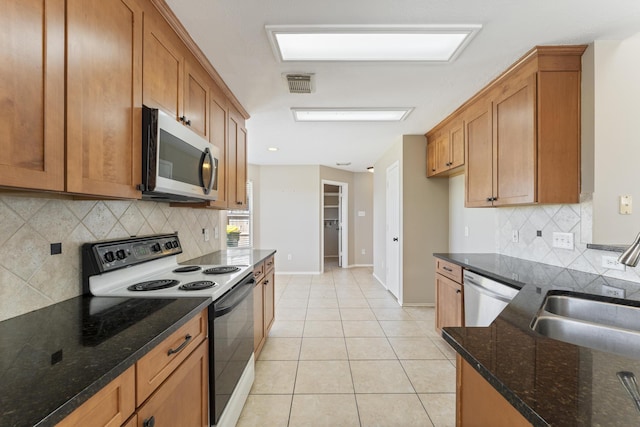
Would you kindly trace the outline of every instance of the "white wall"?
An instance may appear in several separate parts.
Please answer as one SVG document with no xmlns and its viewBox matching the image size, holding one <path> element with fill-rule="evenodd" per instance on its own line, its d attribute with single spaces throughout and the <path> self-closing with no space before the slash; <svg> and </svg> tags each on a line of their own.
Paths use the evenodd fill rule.
<svg viewBox="0 0 640 427">
<path fill-rule="evenodd" d="M 373 212 L 366 206 L 372 206 L 373 202 L 371 179 L 366 177 L 367 173 L 354 173 L 316 165 L 285 166 L 281 165 L 249 165 L 249 178 L 254 184 L 254 229 L 257 234 L 254 239 L 254 247 L 277 250 L 276 257 L 278 273 L 318 274 L 320 270 L 322 255 L 320 248 L 321 231 L 322 179 L 348 183 L 348 193 L 349 225 L 348 229 L 349 251 L 349 265 L 366 265 L 372 262 L 366 258 L 373 253 L 372 240 L 372 225 L 367 227 L 366 221 L 358 221 L 357 210 L 365 209 L 370 218 Z M 365 255 L 360 257 L 356 253 L 361 254 L 361 248 L 365 248 Z M 292 260 L 287 259 L 290 253 Z"/>
<path fill-rule="evenodd" d="M 496 252 L 497 244 L 496 237 L 498 217 L 496 208 L 464 208 L 465 190 L 465 175 L 459 175 L 449 179 L 449 251 L 453 253 L 459 252 L 472 253 L 491 253 Z M 465 227 L 468 227 L 468 236 L 465 236 Z"/>
<path fill-rule="evenodd" d="M 319 230 L 320 218 L 320 183 L 318 166 L 280 166 L 260 166 L 257 178 L 259 189 L 256 202 L 259 206 L 260 216 L 253 219 L 258 225 L 259 233 L 258 237 L 259 247 L 265 249 L 276 249 L 276 265 L 279 272 L 318 273 L 320 268 L 319 258 L 320 238 Z M 291 254 L 291 261 L 287 258 Z"/>
<path fill-rule="evenodd" d="M 640 90 L 639 78 L 640 74 L 640 33 L 623 41 L 595 41 L 594 46 L 594 65 L 595 85 L 594 89 L 595 113 L 594 127 L 595 141 L 595 190 L 593 196 L 593 243 L 629 244 L 640 230 L 640 136 L 638 131 Z M 635 199 L 635 209 L 632 215 L 619 215 L 618 210 L 618 199 L 619 195 L 632 195 Z"/>
<path fill-rule="evenodd" d="M 353 225 L 354 235 L 354 258 L 352 262 L 354 265 L 365 266 L 373 265 L 373 226 L 374 222 L 373 201 L 374 187 L 373 189 L 374 175 L 368 172 L 354 173 L 353 181 L 354 183 L 353 197 L 354 203 L 353 207 L 354 217 Z M 364 212 L 364 216 L 359 216 L 357 212 Z"/>
</svg>

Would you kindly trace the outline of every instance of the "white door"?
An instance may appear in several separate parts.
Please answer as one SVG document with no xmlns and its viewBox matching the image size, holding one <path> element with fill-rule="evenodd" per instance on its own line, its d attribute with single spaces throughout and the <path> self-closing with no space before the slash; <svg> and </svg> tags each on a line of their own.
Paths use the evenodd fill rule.
<svg viewBox="0 0 640 427">
<path fill-rule="evenodd" d="M 343 195 L 342 186 L 338 186 L 339 191 L 338 200 L 338 266 L 341 267 L 343 266 L 343 240 L 342 236 L 343 230 Z"/>
<path fill-rule="evenodd" d="M 387 229 L 386 236 L 386 257 L 387 261 L 386 282 L 386 287 L 396 298 L 400 299 L 400 244 L 399 240 L 400 236 L 400 195 L 399 166 L 397 162 L 387 169 L 386 184 L 386 225 Z"/>
</svg>

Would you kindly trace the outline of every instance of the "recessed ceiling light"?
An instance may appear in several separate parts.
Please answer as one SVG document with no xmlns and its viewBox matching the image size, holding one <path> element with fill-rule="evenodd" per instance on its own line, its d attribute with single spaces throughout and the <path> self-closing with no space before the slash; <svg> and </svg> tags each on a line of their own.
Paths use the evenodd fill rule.
<svg viewBox="0 0 640 427">
<path fill-rule="evenodd" d="M 393 121 L 402 121 L 409 115 L 413 108 L 292 108 L 294 120 L 299 121 Z"/>
<path fill-rule="evenodd" d="M 472 39 L 482 27 L 481 25 L 432 25 L 410 26 L 399 25 L 371 26 L 367 25 L 351 26 L 310 25 L 306 26 L 269 25 L 265 27 L 277 58 L 282 61 L 417 61 L 440 62 L 452 61 Z"/>
<path fill-rule="evenodd" d="M 277 147 L 268 147 L 267 150 L 271 152 L 275 152 L 279 150 Z"/>
<path fill-rule="evenodd" d="M 371 173 L 374 173 L 374 166 L 369 166 L 371 167 L 367 167 L 367 171 Z"/>
</svg>

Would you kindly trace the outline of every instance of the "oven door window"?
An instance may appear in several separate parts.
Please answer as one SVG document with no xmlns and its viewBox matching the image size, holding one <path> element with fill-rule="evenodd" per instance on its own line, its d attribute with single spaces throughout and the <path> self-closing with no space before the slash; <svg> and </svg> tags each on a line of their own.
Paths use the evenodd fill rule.
<svg viewBox="0 0 640 427">
<path fill-rule="evenodd" d="M 196 148 L 168 133 L 164 130 L 160 128 L 159 157 L 159 166 L 158 175 L 174 181 L 178 181 L 200 187 L 202 185 L 200 176 L 200 172 L 203 152 Z"/>
</svg>

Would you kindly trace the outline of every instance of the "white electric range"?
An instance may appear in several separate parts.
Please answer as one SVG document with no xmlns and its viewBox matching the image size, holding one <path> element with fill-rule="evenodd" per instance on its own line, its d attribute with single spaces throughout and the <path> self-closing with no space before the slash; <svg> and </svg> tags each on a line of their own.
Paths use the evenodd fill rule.
<svg viewBox="0 0 640 427">
<path fill-rule="evenodd" d="M 193 297 L 211 297 L 213 302 L 208 310 L 210 425 L 220 427 L 233 426 L 237 421 L 254 379 L 253 332 L 253 289 L 255 284 L 252 265 L 179 265 L 176 257 L 183 251 L 177 234 L 163 234 L 83 244 L 82 256 L 83 268 L 83 288 L 86 293 L 101 297 L 156 298 L 167 299 Z M 104 299 L 96 300 L 96 310 L 105 305 Z"/>
</svg>

